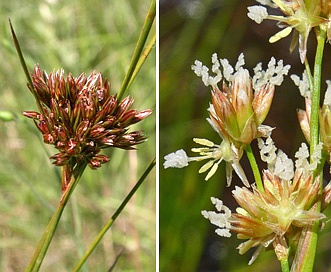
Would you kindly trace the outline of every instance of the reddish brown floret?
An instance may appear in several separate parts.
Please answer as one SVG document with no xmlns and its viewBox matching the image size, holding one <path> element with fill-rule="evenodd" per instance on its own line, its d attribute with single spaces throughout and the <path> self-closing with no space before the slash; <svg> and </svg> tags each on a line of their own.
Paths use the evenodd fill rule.
<svg viewBox="0 0 331 272">
<path fill-rule="evenodd" d="M 145 141 L 146 137 L 139 131 L 128 132 L 128 127 L 142 120 L 150 115 L 153 112 L 149 109 L 140 111 L 131 108 L 133 104 L 133 98 L 127 97 L 120 101 L 117 100 L 116 94 L 110 94 L 110 85 L 107 79 L 103 79 L 101 73 L 93 72 L 89 75 L 82 74 L 75 79 L 71 74 L 65 75 L 63 70 L 51 72 L 49 76 L 46 72 L 42 72 L 39 66 L 36 66 L 32 75 L 33 86 L 28 86 L 32 92 L 36 93 L 42 108 L 42 113 L 31 111 L 24 111 L 23 115 L 34 120 L 37 127 L 42 134 L 45 143 L 54 145 L 60 152 L 50 157 L 55 165 L 60 166 L 74 165 L 85 162 L 94 170 L 110 160 L 108 156 L 98 154 L 103 148 L 114 147 L 125 149 L 133 149 L 135 145 L 139 144 Z"/>
</svg>

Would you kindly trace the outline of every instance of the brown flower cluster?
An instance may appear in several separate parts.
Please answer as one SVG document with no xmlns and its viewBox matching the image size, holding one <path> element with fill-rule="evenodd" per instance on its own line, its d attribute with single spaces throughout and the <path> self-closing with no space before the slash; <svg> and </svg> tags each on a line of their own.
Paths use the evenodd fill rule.
<svg viewBox="0 0 331 272">
<path fill-rule="evenodd" d="M 59 152 L 51 157 L 55 165 L 59 166 L 74 165 L 86 162 L 94 170 L 110 160 L 108 157 L 99 153 L 103 148 L 114 147 L 125 149 L 133 149 L 133 146 L 141 143 L 146 140 L 145 136 L 139 131 L 128 132 L 128 127 L 142 120 L 151 114 L 152 111 L 148 109 L 140 111 L 131 108 L 134 99 L 127 97 L 120 101 L 118 101 L 116 94 L 110 95 L 110 85 L 107 79 L 103 79 L 101 73 L 93 72 L 89 75 L 82 74 L 76 78 L 69 73 L 66 77 L 63 69 L 49 73 L 49 75 L 36 66 L 32 75 L 32 80 L 33 86 L 28 86 L 31 91 L 35 92 L 41 107 L 41 112 L 28 111 L 24 111 L 23 115 L 33 119 L 37 127 L 42 134 L 45 143 L 54 145 Z"/>
</svg>

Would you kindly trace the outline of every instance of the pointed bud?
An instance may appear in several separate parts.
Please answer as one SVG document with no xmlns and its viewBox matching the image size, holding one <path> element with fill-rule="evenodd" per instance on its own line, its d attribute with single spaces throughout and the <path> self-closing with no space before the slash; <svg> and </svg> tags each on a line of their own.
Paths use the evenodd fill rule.
<svg viewBox="0 0 331 272">
<path fill-rule="evenodd" d="M 323 105 L 321 109 L 320 110 L 319 118 L 320 122 L 320 131 L 321 139 L 323 143 L 323 146 L 330 154 L 331 150 L 331 81 L 327 81 L 328 86 L 323 103 Z"/>
<path fill-rule="evenodd" d="M 238 72 L 234 74 L 234 79 L 231 93 L 232 95 L 231 100 L 236 113 L 238 125 L 241 131 L 246 125 L 246 121 L 252 117 L 253 113 L 252 104 L 253 96 L 253 92 L 252 85 L 248 71 L 248 70 L 241 68 Z"/>
<path fill-rule="evenodd" d="M 101 165 L 101 164 L 105 163 L 109 161 L 109 158 L 107 156 L 103 155 L 99 155 L 101 154 L 95 156 L 89 161 L 88 165 L 93 169 L 96 169 L 100 167 Z"/>
<path fill-rule="evenodd" d="M 331 150 L 331 108 L 328 106 L 323 105 L 322 109 L 320 111 L 320 130 L 321 140 L 323 143 L 324 148 L 330 152 Z"/>
<path fill-rule="evenodd" d="M 219 123 L 222 128 L 222 130 L 227 131 L 227 133 L 231 136 L 229 137 L 235 138 L 235 139 L 240 137 L 241 133 L 238 126 L 237 121 L 235 110 L 233 106 L 227 97 L 224 93 L 217 89 L 212 91 L 212 102 L 215 113 L 217 117 L 216 117 L 219 122 Z"/>
<path fill-rule="evenodd" d="M 39 119 L 40 115 L 39 113 L 32 111 L 23 111 L 22 114 L 27 117 L 30 118 L 35 119 Z"/>
<path fill-rule="evenodd" d="M 255 113 L 255 117 L 258 125 L 262 124 L 266 117 L 270 109 L 272 102 L 274 94 L 275 86 L 270 84 L 268 84 L 262 87 L 255 93 L 254 98 L 252 105 L 253 109 Z"/>
<path fill-rule="evenodd" d="M 303 133 L 308 143 L 310 142 L 310 123 L 311 105 L 311 97 L 309 96 L 307 97 L 305 97 L 305 99 L 306 111 L 301 110 L 297 110 L 297 115 L 300 126 Z"/>
</svg>

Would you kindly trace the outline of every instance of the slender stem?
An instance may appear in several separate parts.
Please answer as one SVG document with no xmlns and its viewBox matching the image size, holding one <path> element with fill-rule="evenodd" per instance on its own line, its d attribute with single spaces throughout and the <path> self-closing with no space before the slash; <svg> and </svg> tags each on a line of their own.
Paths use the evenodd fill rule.
<svg viewBox="0 0 331 272">
<path fill-rule="evenodd" d="M 315 148 L 319 142 L 319 120 L 320 98 L 321 79 L 322 69 L 322 63 L 324 48 L 326 37 L 326 31 L 325 26 L 321 26 L 320 29 L 319 34 L 317 34 L 317 49 L 315 59 L 314 69 L 313 82 L 313 88 L 311 96 L 312 102 L 311 108 L 310 125 L 310 154 L 313 154 Z"/>
<path fill-rule="evenodd" d="M 93 242 L 92 242 L 90 247 L 86 252 L 82 258 L 73 270 L 74 272 L 79 271 L 85 262 L 99 243 L 100 242 L 102 238 L 112 225 L 118 216 L 122 211 L 126 205 L 144 181 L 148 175 L 155 165 L 156 164 L 156 160 L 154 159 L 150 164 L 141 177 L 123 201 L 119 207 L 110 219 L 102 229 L 97 236 Z"/>
<path fill-rule="evenodd" d="M 245 151 L 251 166 L 255 180 L 257 188 L 259 191 L 263 192 L 264 190 L 262 182 L 262 177 L 261 179 L 260 171 L 251 147 L 250 145 L 247 145 L 245 149 Z"/>
<path fill-rule="evenodd" d="M 281 271 L 284 272 L 290 272 L 288 259 L 287 258 L 283 260 L 280 260 L 281 266 Z"/>
<path fill-rule="evenodd" d="M 73 176 L 74 176 L 71 181 L 68 185 L 67 190 L 63 194 L 58 206 L 48 224 L 41 239 L 40 240 L 36 249 L 25 271 L 26 272 L 34 272 L 39 271 L 41 265 L 55 232 L 63 211 L 69 199 L 69 198 L 77 184 L 87 164 L 86 163 L 76 166 Z"/>
<path fill-rule="evenodd" d="M 155 44 L 156 40 L 156 34 L 155 32 L 152 38 L 142 53 L 137 64 L 133 73 L 130 79 L 130 81 L 127 88 L 129 88 L 137 74 L 140 70 L 145 61 L 150 53 Z"/>
<path fill-rule="evenodd" d="M 156 10 L 156 1 L 152 0 L 143 26 L 134 51 L 130 64 L 129 68 L 126 74 L 119 92 L 118 95 L 118 100 L 121 100 L 129 85 L 130 80 L 133 74 L 142 52 L 149 33 L 155 18 Z"/>
<path fill-rule="evenodd" d="M 324 25 L 320 25 L 320 30 L 317 34 L 317 47 L 315 59 L 314 70 L 313 82 L 312 97 L 312 104 L 310 122 L 310 155 L 312 155 L 315 149 L 319 142 L 319 120 L 320 98 L 321 77 L 324 46 L 326 38 L 326 29 Z M 301 268 L 300 271 L 313 271 L 313 268 L 316 251 L 318 237 L 319 225 L 319 221 L 315 221 L 310 231 L 306 233 L 310 234 L 307 238 L 303 236 L 301 239 L 307 240 L 306 246 L 301 249 L 297 254 L 303 256 L 302 262 L 300 265 Z M 320 172 L 315 174 L 316 177 L 320 176 L 320 190 L 324 189 L 323 188 L 323 179 L 321 178 L 322 170 Z M 319 201 L 316 206 L 316 210 L 320 212 L 321 206 L 321 201 Z"/>
</svg>

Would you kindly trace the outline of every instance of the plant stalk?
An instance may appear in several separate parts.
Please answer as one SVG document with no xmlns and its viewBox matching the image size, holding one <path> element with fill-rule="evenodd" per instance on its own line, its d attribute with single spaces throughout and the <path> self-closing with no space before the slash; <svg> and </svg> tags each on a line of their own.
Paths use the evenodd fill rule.
<svg viewBox="0 0 331 272">
<path fill-rule="evenodd" d="M 245 149 L 246 154 L 250 163 L 251 168 L 253 173 L 257 188 L 259 191 L 264 192 L 264 189 L 261 176 L 260 173 L 260 171 L 251 147 L 250 145 L 247 145 Z"/>
<path fill-rule="evenodd" d="M 119 92 L 118 95 L 118 100 L 120 101 L 128 88 L 130 82 L 133 74 L 142 52 L 152 25 L 153 24 L 156 13 L 156 1 L 152 0 L 146 17 L 139 37 L 132 57 L 129 68 L 126 74 Z"/>
<path fill-rule="evenodd" d="M 83 172 L 87 164 L 83 162 L 83 164 L 76 166 L 74 170 L 73 177 L 68 185 L 67 189 L 63 194 L 60 201 L 58 206 L 48 224 L 41 239 L 40 240 L 34 253 L 25 271 L 26 272 L 35 272 L 39 271 L 40 267 L 45 256 L 52 239 L 55 233 L 56 229 L 61 217 L 63 211 L 68 201 L 70 196 L 78 183 Z"/>
<path fill-rule="evenodd" d="M 153 36 L 146 47 L 142 53 L 135 68 L 133 73 L 128 84 L 128 88 L 130 87 L 137 74 L 140 70 L 145 61 L 153 48 L 155 46 L 156 38 L 156 34 L 155 32 Z"/>
<path fill-rule="evenodd" d="M 317 46 L 314 67 L 313 83 L 313 87 L 311 96 L 312 102 L 311 108 L 310 125 L 310 159 L 314 151 L 319 142 L 319 121 L 320 99 L 321 78 L 322 70 L 322 62 L 325 42 L 326 40 L 326 27 L 322 24 L 317 34 Z M 317 244 L 319 227 L 319 221 L 315 221 L 312 227 L 309 228 L 304 236 L 300 238 L 301 242 L 305 245 L 301 249 L 299 246 L 296 258 L 298 261 L 297 265 L 300 270 L 299 271 L 309 272 L 313 271 L 314 261 L 316 253 Z M 315 173 L 315 177 L 320 177 L 320 194 L 322 193 L 323 187 L 322 168 L 320 168 L 319 173 Z M 321 201 L 319 200 L 315 208 L 319 212 L 321 209 Z"/>
</svg>

